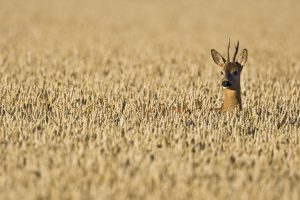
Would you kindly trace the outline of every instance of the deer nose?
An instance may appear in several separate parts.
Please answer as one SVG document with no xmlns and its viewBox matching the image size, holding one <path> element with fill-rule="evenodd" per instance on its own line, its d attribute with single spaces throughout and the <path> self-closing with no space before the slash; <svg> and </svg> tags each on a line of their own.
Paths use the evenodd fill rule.
<svg viewBox="0 0 300 200">
<path fill-rule="evenodd" d="M 230 87 L 232 84 L 228 81 L 223 81 L 222 84 L 223 87 Z"/>
</svg>

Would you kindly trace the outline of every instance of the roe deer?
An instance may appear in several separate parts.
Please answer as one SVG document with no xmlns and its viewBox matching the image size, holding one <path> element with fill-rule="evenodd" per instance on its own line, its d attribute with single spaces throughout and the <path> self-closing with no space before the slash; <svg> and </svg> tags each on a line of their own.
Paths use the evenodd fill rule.
<svg viewBox="0 0 300 200">
<path fill-rule="evenodd" d="M 222 79 L 221 85 L 223 86 L 223 92 L 224 96 L 223 103 L 222 107 L 214 109 L 215 111 L 222 112 L 228 111 L 236 109 L 242 109 L 241 96 L 240 76 L 244 65 L 247 61 L 248 53 L 247 49 L 244 49 L 237 59 L 236 58 L 238 53 L 239 45 L 239 40 L 235 46 L 235 50 L 231 61 L 229 52 L 230 50 L 230 41 L 229 39 L 227 54 L 227 60 L 224 59 L 221 54 L 216 51 L 215 49 L 211 49 L 212 57 L 215 63 L 221 67 L 221 71 Z"/>
</svg>

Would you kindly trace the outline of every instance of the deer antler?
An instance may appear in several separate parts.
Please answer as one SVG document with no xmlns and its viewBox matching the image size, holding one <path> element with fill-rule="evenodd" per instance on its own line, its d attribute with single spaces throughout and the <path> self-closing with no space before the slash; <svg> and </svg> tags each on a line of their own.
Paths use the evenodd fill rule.
<svg viewBox="0 0 300 200">
<path fill-rule="evenodd" d="M 230 39 L 229 37 L 228 45 L 227 58 L 227 62 L 230 62 L 230 53 L 229 55 L 230 47 Z"/>
<path fill-rule="evenodd" d="M 236 57 L 238 53 L 239 45 L 239 40 L 235 46 L 235 49 L 234 54 L 232 60 L 234 63 L 236 61 Z"/>
</svg>

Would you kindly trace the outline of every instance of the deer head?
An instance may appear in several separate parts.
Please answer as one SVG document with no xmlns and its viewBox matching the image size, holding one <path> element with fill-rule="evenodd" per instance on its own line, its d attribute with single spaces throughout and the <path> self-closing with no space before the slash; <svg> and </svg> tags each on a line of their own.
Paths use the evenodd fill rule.
<svg viewBox="0 0 300 200">
<path fill-rule="evenodd" d="M 229 39 L 227 54 L 227 60 L 219 53 L 214 49 L 211 50 L 212 57 L 215 63 L 221 67 L 221 71 L 222 79 L 221 84 L 225 90 L 226 89 L 240 91 L 240 76 L 244 65 L 247 61 L 248 53 L 247 49 L 244 49 L 237 59 L 237 56 L 239 48 L 239 40 L 235 46 L 235 50 L 231 61 L 230 58 L 230 52 L 229 54 L 230 48 L 230 41 Z"/>
</svg>

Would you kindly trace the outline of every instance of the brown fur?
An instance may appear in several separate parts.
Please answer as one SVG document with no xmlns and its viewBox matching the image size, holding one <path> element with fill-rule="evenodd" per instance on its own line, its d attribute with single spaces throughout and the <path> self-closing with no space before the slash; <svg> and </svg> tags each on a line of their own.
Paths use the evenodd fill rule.
<svg viewBox="0 0 300 200">
<path fill-rule="evenodd" d="M 221 67 L 222 80 L 221 84 L 223 85 L 224 81 L 230 84 L 230 86 L 223 87 L 223 93 L 224 97 L 222 106 L 221 108 L 213 109 L 218 112 L 222 112 L 231 111 L 235 109 L 241 110 L 242 108 L 241 94 L 240 77 L 243 67 L 247 60 L 248 54 L 248 53 L 247 49 L 244 49 L 237 60 L 236 61 L 237 52 L 238 54 L 239 43 L 235 46 L 235 50 L 234 55 L 231 62 L 230 60 L 229 51 L 230 43 L 229 41 L 227 59 L 226 61 L 216 50 L 212 49 L 211 52 L 214 62 Z"/>
</svg>

